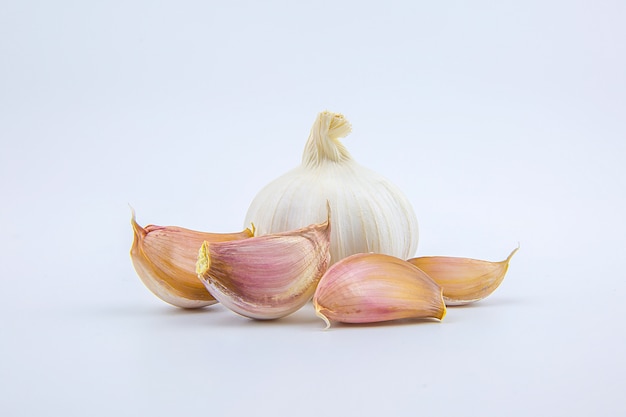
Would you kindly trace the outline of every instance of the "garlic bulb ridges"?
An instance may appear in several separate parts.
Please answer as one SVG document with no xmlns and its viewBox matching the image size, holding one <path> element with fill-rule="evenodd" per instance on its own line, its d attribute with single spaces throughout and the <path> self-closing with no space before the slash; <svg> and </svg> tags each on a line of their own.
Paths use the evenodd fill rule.
<svg viewBox="0 0 626 417">
<path fill-rule="evenodd" d="M 311 298 L 319 280 L 327 268 L 330 260 L 330 219 L 323 223 L 292 231 L 266 235 L 239 241 L 215 243 L 204 242 L 199 251 L 196 272 L 210 293 L 222 304 L 240 315 L 256 319 L 274 319 L 288 315 L 300 308 Z"/>
<path fill-rule="evenodd" d="M 316 314 L 325 321 L 328 329 L 331 321 L 350 323 L 370 323 L 411 318 L 431 318 L 442 320 L 446 312 L 441 288 L 424 272 L 407 262 L 393 256 L 378 254 L 355 254 L 340 261 L 329 268 L 320 281 L 313 298 Z"/>
<path fill-rule="evenodd" d="M 164 301 L 175 306 L 183 308 L 198 308 L 218 303 L 198 279 L 195 270 L 198 249 L 204 241 L 224 241 L 251 238 L 255 233 L 250 228 L 238 233 L 205 233 L 174 226 L 163 226 L 149 225 L 143 228 L 136 222 L 134 209 L 132 213 L 131 223 L 134 235 L 130 254 L 133 265 L 138 275 L 146 287 L 155 295 Z"/>
<path fill-rule="evenodd" d="M 509 263 L 514 254 L 518 251 L 519 247 L 512 251 L 506 259 L 499 262 L 495 262 L 466 258 L 437 256 L 413 258 L 407 261 L 421 269 L 443 288 L 444 299 L 447 305 L 462 305 L 481 300 L 493 293 L 502 282 L 508 269 Z"/>
<path fill-rule="evenodd" d="M 246 215 L 246 224 L 255 223 L 258 235 L 283 232 L 322 222 L 326 215 L 326 201 L 330 203 L 332 211 L 331 262 L 336 262 L 355 253 L 382 253 L 406 259 L 412 256 L 417 248 L 418 236 L 418 224 L 410 202 L 397 187 L 380 175 L 358 164 L 339 140 L 350 133 L 351 125 L 343 115 L 326 111 L 317 115 L 304 149 L 301 165 L 274 180 L 262 189 L 253 200 Z"/>
</svg>

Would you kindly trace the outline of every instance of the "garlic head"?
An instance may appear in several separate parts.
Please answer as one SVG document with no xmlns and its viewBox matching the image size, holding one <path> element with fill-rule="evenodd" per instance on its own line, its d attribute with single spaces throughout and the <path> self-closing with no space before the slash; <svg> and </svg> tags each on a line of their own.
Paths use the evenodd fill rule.
<svg viewBox="0 0 626 417">
<path fill-rule="evenodd" d="M 325 111 L 319 113 L 313 125 L 303 153 L 302 164 L 276 179 L 263 188 L 253 200 L 247 213 L 245 223 L 254 223 L 258 235 L 283 232 L 323 222 L 327 217 L 327 201 L 333 214 L 331 232 L 331 264 L 353 254 L 373 252 L 395 256 L 404 259 L 410 258 L 416 252 L 418 240 L 418 223 L 411 204 L 398 188 L 382 176 L 356 162 L 339 139 L 351 133 L 351 124 L 340 114 Z"/>
</svg>

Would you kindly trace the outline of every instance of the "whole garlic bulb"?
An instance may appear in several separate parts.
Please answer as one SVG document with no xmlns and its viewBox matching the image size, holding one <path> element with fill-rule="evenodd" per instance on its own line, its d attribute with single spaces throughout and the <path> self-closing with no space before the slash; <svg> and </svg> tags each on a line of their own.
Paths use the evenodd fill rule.
<svg viewBox="0 0 626 417">
<path fill-rule="evenodd" d="M 358 164 L 339 140 L 351 133 L 351 124 L 340 114 L 325 111 L 318 114 L 305 147 L 301 165 L 276 179 L 263 188 L 253 200 L 246 215 L 245 224 L 254 224 L 258 235 L 283 232 L 323 222 L 327 216 L 327 202 L 333 214 L 331 222 L 331 264 L 353 254 L 372 252 L 408 259 L 416 252 L 418 240 L 418 226 L 416 217 L 409 201 L 396 186 L 380 175 Z"/>
</svg>

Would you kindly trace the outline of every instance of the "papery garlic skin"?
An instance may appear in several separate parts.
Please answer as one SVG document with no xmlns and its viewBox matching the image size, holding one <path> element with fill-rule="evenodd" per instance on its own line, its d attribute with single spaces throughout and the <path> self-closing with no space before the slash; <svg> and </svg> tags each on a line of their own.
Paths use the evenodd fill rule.
<svg viewBox="0 0 626 417">
<path fill-rule="evenodd" d="M 330 219 L 323 223 L 292 231 L 261 236 L 239 241 L 214 243 L 205 242 L 200 249 L 196 269 L 198 276 L 212 295 L 222 304 L 240 315 L 255 319 L 274 319 L 286 316 L 296 311 L 310 300 L 321 277 L 328 267 L 330 259 Z"/>
<path fill-rule="evenodd" d="M 368 254 L 356 254 L 343 259 L 329 268 L 320 281 L 313 298 L 313 302 L 317 315 L 325 321 L 328 329 L 331 321 L 350 323 L 371 323 L 411 318 L 431 318 L 442 320 L 446 312 L 446 307 L 443 300 L 441 288 L 425 273 L 404 260 L 387 255 L 370 253 Z"/>
<path fill-rule="evenodd" d="M 509 263 L 514 254 L 518 251 L 519 247 L 512 251 L 505 260 L 498 262 L 492 262 L 468 258 L 436 256 L 412 258 L 407 261 L 422 270 L 442 287 L 445 303 L 450 306 L 462 305 L 482 300 L 494 292 L 502 282 L 508 269 Z"/>
<path fill-rule="evenodd" d="M 323 221 L 326 215 L 326 205 L 328 201 L 332 211 L 331 264 L 353 254 L 370 252 L 387 254 L 407 259 L 416 252 L 418 240 L 418 223 L 411 204 L 399 189 L 382 176 L 362 166 L 354 161 L 339 139 L 350 133 L 351 127 L 343 115 L 326 111 L 317 115 L 304 151 L 301 165 L 273 181 L 261 190 L 252 202 L 246 216 L 246 224 L 255 223 L 258 235 L 288 231 Z"/>
<path fill-rule="evenodd" d="M 217 303 L 216 299 L 207 291 L 195 272 L 198 249 L 204 241 L 223 241 L 245 239 L 254 236 L 254 231 L 250 229 L 237 233 L 208 233 L 195 231 L 174 226 L 163 226 L 149 225 L 144 228 L 137 224 L 133 210 L 131 221 L 134 237 L 130 253 L 133 265 L 138 275 L 146 287 L 161 300 L 178 307 L 185 308 L 199 308 Z"/>
</svg>

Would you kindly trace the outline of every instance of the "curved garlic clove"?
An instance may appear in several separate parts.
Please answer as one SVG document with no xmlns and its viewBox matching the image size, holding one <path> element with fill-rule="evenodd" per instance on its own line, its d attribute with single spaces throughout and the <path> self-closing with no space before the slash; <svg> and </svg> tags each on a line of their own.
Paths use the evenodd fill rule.
<svg viewBox="0 0 626 417">
<path fill-rule="evenodd" d="M 508 268 L 510 260 L 520 247 L 512 251 L 504 261 L 494 262 L 465 258 L 435 256 L 431 257 L 420 257 L 407 260 L 422 270 L 443 288 L 444 299 L 447 305 L 463 305 L 480 300 L 488 296 L 496 290 L 503 280 Z"/>
<path fill-rule="evenodd" d="M 441 288 L 422 271 L 402 259 L 387 255 L 370 253 L 352 255 L 331 266 L 319 282 L 313 300 L 317 315 L 330 327 L 330 321 L 349 323 L 369 323 L 411 318 L 433 318 L 441 320 L 445 315 L 446 311 Z"/>
<path fill-rule="evenodd" d="M 215 243 L 205 242 L 199 250 L 196 272 L 208 290 L 218 301 L 238 314 L 255 319 L 274 319 L 289 315 L 303 306 L 312 296 L 318 281 L 326 270 L 330 260 L 330 219 L 324 223 L 288 232 L 266 235 L 239 241 Z"/>
<path fill-rule="evenodd" d="M 183 308 L 198 308 L 217 303 L 215 299 L 198 279 L 195 270 L 198 249 L 204 241 L 225 241 L 249 238 L 254 235 L 254 230 L 246 229 L 239 233 L 222 234 L 218 233 L 207 233 L 171 226 L 165 227 L 161 226 L 149 225 L 144 228 L 137 224 L 133 210 L 131 221 L 134 233 L 134 238 L 130 253 L 133 265 L 138 275 L 144 284 L 151 292 L 164 301 L 175 306 Z"/>
</svg>

